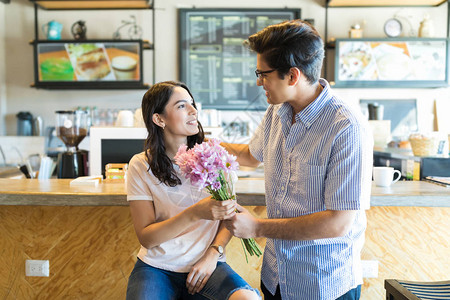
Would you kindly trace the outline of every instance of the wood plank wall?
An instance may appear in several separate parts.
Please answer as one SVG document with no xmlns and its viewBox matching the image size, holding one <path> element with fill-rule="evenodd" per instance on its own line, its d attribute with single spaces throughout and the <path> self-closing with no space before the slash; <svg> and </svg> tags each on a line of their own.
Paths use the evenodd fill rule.
<svg viewBox="0 0 450 300">
<path fill-rule="evenodd" d="M 133 267 L 139 247 L 131 221 L 128 207 L 56 207 L 34 206 L 0 206 L 0 299 L 124 299 L 128 277 Z M 391 278 L 424 281 L 448 280 L 448 272 L 450 268 L 450 260 L 447 259 L 450 247 L 450 208 L 394 207 L 373 207 L 368 213 L 368 227 L 365 247 L 362 255 L 363 259 L 375 259 L 380 261 L 378 278 L 365 279 L 361 299 L 384 299 L 384 278 Z M 259 287 L 261 260 L 251 256 L 247 265 L 239 239 L 234 238 L 227 249 L 228 262 L 236 270 L 253 286 Z M 45 259 L 50 261 L 50 277 L 25 277 L 25 259 Z M 265 216 L 265 207 L 249 207 L 257 216 Z M 261 245 L 265 245 L 265 239 L 257 239 Z"/>
</svg>

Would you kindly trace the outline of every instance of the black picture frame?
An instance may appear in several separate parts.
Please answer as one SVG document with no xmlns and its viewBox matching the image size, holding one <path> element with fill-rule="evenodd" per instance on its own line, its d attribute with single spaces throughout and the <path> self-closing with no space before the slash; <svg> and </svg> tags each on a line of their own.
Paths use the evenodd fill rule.
<svg viewBox="0 0 450 300">
<path fill-rule="evenodd" d="M 149 86 L 143 83 L 143 40 L 103 40 L 97 39 L 95 40 L 44 40 L 32 41 L 34 60 L 34 82 L 31 86 L 36 88 L 49 89 L 148 89 Z M 45 80 L 40 74 L 40 70 L 39 51 L 40 47 L 51 47 L 53 43 L 55 48 L 64 49 L 65 45 L 72 44 L 95 44 L 116 45 L 133 45 L 137 47 L 137 53 L 138 59 L 137 69 L 138 78 L 133 80 L 121 79 L 108 79 L 104 78 L 99 80 L 85 81 L 77 80 L 75 74 L 73 80 L 68 79 L 64 80 Z M 106 76 L 109 78 L 116 78 L 114 74 L 113 76 Z M 114 72 L 110 65 L 110 73 Z M 105 46 L 105 51 L 108 49 Z"/>
<path fill-rule="evenodd" d="M 202 104 L 202 108 L 207 109 L 264 111 L 268 106 L 264 90 L 256 85 L 256 78 L 254 72 L 256 68 L 256 53 L 251 52 L 242 45 L 242 41 L 268 25 L 279 23 L 286 20 L 299 19 L 301 15 L 301 8 L 187 8 L 178 10 L 179 60 L 179 79 L 188 85 L 196 101 Z M 192 20 L 202 19 L 210 24 L 203 24 Z M 208 31 L 213 27 L 215 31 Z M 244 66 L 248 65 L 248 69 Z"/>
<path fill-rule="evenodd" d="M 449 38 L 364 38 L 362 39 L 337 39 L 335 55 L 335 88 L 427 88 L 444 87 L 449 85 Z"/>
</svg>

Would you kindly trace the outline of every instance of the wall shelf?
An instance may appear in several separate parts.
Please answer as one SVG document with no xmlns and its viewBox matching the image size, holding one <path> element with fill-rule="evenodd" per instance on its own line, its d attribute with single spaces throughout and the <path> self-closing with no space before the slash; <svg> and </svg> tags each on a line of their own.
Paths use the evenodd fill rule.
<svg viewBox="0 0 450 300">
<path fill-rule="evenodd" d="M 152 9 L 152 1 L 142 0 L 48 0 L 44 1 L 36 0 L 29 0 L 33 2 L 41 8 L 47 10 L 71 10 L 94 9 L 99 9 L 103 10 L 112 9 Z"/>
<path fill-rule="evenodd" d="M 152 83 L 155 83 L 155 49 L 154 45 L 155 31 L 155 12 L 153 8 L 154 0 L 48 0 L 44 1 L 36 0 L 30 0 L 34 5 L 34 11 L 35 39 L 29 43 L 34 46 L 35 60 L 34 64 L 35 74 L 35 82 L 30 86 L 35 88 L 54 89 L 148 89 L 149 85 L 143 83 L 142 50 L 152 50 L 153 69 L 152 72 Z M 75 79 L 69 83 L 69 81 L 61 81 L 52 79 L 42 80 L 39 74 L 38 55 L 38 45 L 50 44 L 67 43 L 77 44 L 78 43 L 97 43 L 101 43 L 105 42 L 110 44 L 117 43 L 117 44 L 130 42 L 139 43 L 138 47 L 139 75 L 138 79 L 129 80 L 118 77 L 123 75 L 112 74 L 112 66 L 110 70 L 112 75 L 105 80 L 94 80 L 82 81 Z M 152 11 L 152 36 L 153 42 L 146 40 L 77 40 L 40 40 L 38 31 L 39 27 L 38 14 L 39 9 L 50 10 L 99 10 L 146 9 Z M 115 50 L 116 54 L 111 53 L 106 54 L 110 49 L 104 49 L 106 55 L 110 57 L 119 55 L 117 53 L 120 49 Z M 130 49 L 126 50 L 122 49 L 122 51 L 129 51 Z"/>
<path fill-rule="evenodd" d="M 86 84 L 81 83 L 75 86 L 72 84 L 67 84 L 58 82 L 58 85 L 52 84 L 48 84 L 44 83 L 36 84 L 37 83 L 30 84 L 30 87 L 35 88 L 47 89 L 56 90 L 119 90 L 117 89 L 126 90 L 137 90 L 141 89 L 146 90 L 150 88 L 150 85 L 146 84 L 141 85 L 132 83 L 128 85 L 119 85 L 112 83 L 105 84 L 94 86 L 88 83 Z"/>
<path fill-rule="evenodd" d="M 142 49 L 145 50 L 153 50 L 154 48 L 153 44 L 147 40 L 142 40 Z M 30 40 L 29 43 L 30 45 L 34 45 L 35 43 L 44 42 L 48 42 L 48 40 Z M 73 40 L 69 41 L 68 39 L 68 42 L 71 42 L 76 43 L 77 41 L 78 40 Z M 121 41 L 123 40 L 119 40 L 117 41 Z"/>
</svg>

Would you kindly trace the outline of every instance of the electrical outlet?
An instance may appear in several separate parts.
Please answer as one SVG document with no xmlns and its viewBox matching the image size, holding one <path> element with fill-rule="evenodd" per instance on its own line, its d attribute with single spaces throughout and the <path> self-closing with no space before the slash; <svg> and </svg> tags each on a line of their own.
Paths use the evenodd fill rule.
<svg viewBox="0 0 450 300">
<path fill-rule="evenodd" d="M 361 265 L 362 263 L 362 270 L 363 278 L 377 278 L 378 276 L 378 267 L 379 261 L 377 260 L 362 260 Z"/>
<path fill-rule="evenodd" d="M 49 275 L 49 261 L 47 260 L 26 260 L 26 276 L 33 276 L 48 277 Z"/>
</svg>

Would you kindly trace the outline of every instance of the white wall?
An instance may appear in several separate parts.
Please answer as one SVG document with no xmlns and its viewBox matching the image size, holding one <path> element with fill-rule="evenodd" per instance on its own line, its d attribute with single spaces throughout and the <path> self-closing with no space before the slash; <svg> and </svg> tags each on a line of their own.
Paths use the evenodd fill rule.
<svg viewBox="0 0 450 300">
<path fill-rule="evenodd" d="M 27 43 L 34 38 L 33 5 L 29 0 L 15 0 L 7 5 L 0 4 L 0 27 L 4 27 L 1 20 L 10 25 L 7 31 L 0 29 L 0 42 L 5 45 L 5 61 L 6 100 L 0 110 L 7 129 L 0 130 L 0 134 L 16 135 L 16 112 L 27 110 L 36 115 L 41 115 L 44 119 L 45 126 L 54 125 L 54 111 L 82 106 L 96 106 L 100 108 L 135 108 L 139 107 L 144 90 L 71 90 L 67 91 L 34 89 L 29 87 L 33 80 L 33 58 L 32 47 Z M 155 42 L 156 50 L 156 81 L 178 79 L 177 8 L 186 7 L 268 7 L 296 7 L 302 9 L 302 18 L 313 18 L 319 32 L 324 33 L 325 15 L 324 0 L 286 0 L 282 1 L 262 0 L 241 0 L 217 1 L 195 0 L 186 1 L 166 0 L 156 0 L 156 16 L 157 30 Z M 350 26 L 356 22 L 363 23 L 365 18 L 365 37 L 383 37 L 383 23 L 389 18 L 397 14 L 408 19 L 404 24 L 411 23 L 416 32 L 424 11 L 430 13 L 435 24 L 437 36 L 446 36 L 447 3 L 436 8 L 351 8 L 347 9 L 335 8 L 329 10 L 329 37 L 346 37 Z M 81 19 L 86 21 L 88 38 L 110 38 L 123 19 L 128 19 L 131 14 L 136 15 L 139 23 L 144 29 L 143 38 L 153 40 L 151 33 L 151 11 L 145 10 L 99 11 L 49 11 L 39 10 L 39 21 L 41 25 L 53 19 L 64 24 L 62 38 L 71 38 L 70 27 L 74 22 Z M 432 128 L 432 114 L 433 100 L 437 97 L 449 97 L 448 89 L 335 89 L 336 94 L 355 104 L 366 95 L 376 98 L 383 99 L 419 98 L 421 110 L 420 124 L 426 129 Z M 144 51 L 144 81 L 151 83 L 151 51 Z M 222 113 L 224 119 L 234 118 L 236 114 Z M 0 44 L 0 66 L 2 57 L 2 48 Z M 0 71 L 0 85 L 2 76 Z"/>
<path fill-rule="evenodd" d="M 5 29 L 6 25 L 5 20 L 5 10 L 6 4 L 0 2 L 0 135 L 4 135 L 6 131 L 5 128 L 5 120 L 3 116 L 6 114 L 6 95 L 5 72 Z"/>
</svg>

